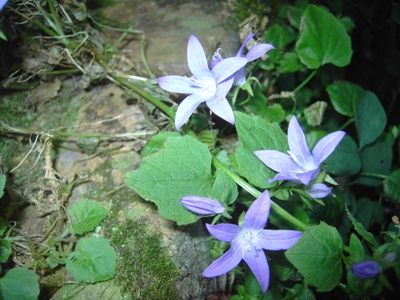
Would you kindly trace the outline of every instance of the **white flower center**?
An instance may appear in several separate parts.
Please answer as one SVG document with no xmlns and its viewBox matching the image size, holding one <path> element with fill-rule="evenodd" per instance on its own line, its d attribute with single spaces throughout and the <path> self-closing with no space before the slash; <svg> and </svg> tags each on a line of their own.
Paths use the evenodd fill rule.
<svg viewBox="0 0 400 300">
<path fill-rule="evenodd" d="M 314 160 L 312 157 L 312 161 L 306 160 L 308 161 L 301 161 L 297 158 L 295 154 L 290 151 L 287 151 L 290 156 L 297 165 L 304 171 L 311 171 L 319 168 L 320 167 L 316 165 Z"/>
<path fill-rule="evenodd" d="M 258 240 L 258 235 L 261 230 L 244 229 L 238 236 L 236 239 L 237 239 L 240 244 L 243 251 L 242 255 L 244 258 L 244 253 L 248 250 L 253 249 L 257 251 L 257 250 L 261 250 L 261 246 L 260 248 Z"/>
<path fill-rule="evenodd" d="M 198 90 L 197 94 L 203 97 L 204 98 L 209 98 L 214 97 L 217 92 L 217 86 L 215 81 L 214 78 L 208 78 L 196 79 L 192 78 L 192 80 L 198 84 L 198 85 L 202 88 Z"/>
</svg>

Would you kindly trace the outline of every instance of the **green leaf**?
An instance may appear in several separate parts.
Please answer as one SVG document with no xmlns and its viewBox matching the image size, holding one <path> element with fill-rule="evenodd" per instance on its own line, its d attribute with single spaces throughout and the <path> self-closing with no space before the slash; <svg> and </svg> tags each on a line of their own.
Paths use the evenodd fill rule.
<svg viewBox="0 0 400 300">
<path fill-rule="evenodd" d="M 283 27 L 282 27 L 278 24 L 276 24 L 272 26 L 268 28 L 268 29 L 265 33 L 265 41 L 268 43 L 273 44 L 276 48 L 280 48 L 283 47 L 292 42 L 296 39 L 296 34 L 292 28 L 287 26 Z"/>
<path fill-rule="evenodd" d="M 382 176 L 389 174 L 391 168 L 392 158 L 392 149 L 388 144 L 379 141 L 367 146 L 362 150 L 360 154 L 362 165 L 362 172 L 372 174 L 369 176 L 360 176 L 355 182 L 366 185 L 371 186 L 379 186 L 382 182 L 382 178 L 375 178 L 374 175 L 375 174 Z"/>
<path fill-rule="evenodd" d="M 237 186 L 234 180 L 227 174 L 223 171 L 223 170 L 219 169 L 216 174 L 216 178 L 211 191 L 211 198 L 217 200 L 224 201 L 227 205 L 231 204 L 237 199 L 238 195 L 238 191 Z"/>
<path fill-rule="evenodd" d="M 283 56 L 279 63 L 279 65 L 277 68 L 278 72 L 283 73 L 291 73 L 299 71 L 305 69 L 304 65 L 301 63 L 297 54 L 293 52 L 288 52 L 283 55 Z"/>
<path fill-rule="evenodd" d="M 107 210 L 102 206 L 98 203 L 85 199 L 74 203 L 72 207 L 67 210 L 69 214 L 71 219 L 73 229 L 75 233 L 80 235 L 87 231 L 94 230 L 107 215 Z"/>
<path fill-rule="evenodd" d="M 178 137 L 182 135 L 178 132 L 169 132 L 165 131 L 156 135 L 149 139 L 149 140 L 146 144 L 144 149 L 141 154 L 143 158 L 144 157 L 148 155 L 152 154 L 158 151 L 163 145 L 165 141 L 168 137 Z"/>
<path fill-rule="evenodd" d="M 269 185 L 267 180 L 275 176 L 275 172 L 267 167 L 252 153 L 257 150 L 275 150 L 283 152 L 287 152 L 288 148 L 287 137 L 282 131 L 277 123 L 271 123 L 257 116 L 253 116 L 238 112 L 235 112 L 236 120 L 236 125 L 239 141 L 236 151 L 236 156 L 240 174 L 249 180 L 250 183 L 262 188 L 272 187 L 270 183 Z"/>
<path fill-rule="evenodd" d="M 137 192 L 146 200 L 154 202 L 158 207 L 158 211 L 160 215 L 168 219 L 176 221 L 180 225 L 185 225 L 195 222 L 199 217 L 193 214 L 183 207 L 179 200 L 182 196 L 189 195 L 201 196 L 210 198 L 213 181 L 211 173 L 211 155 L 206 145 L 189 136 L 167 137 L 163 147 L 157 152 L 151 155 L 144 157 L 141 165 L 138 170 L 126 174 L 125 178 L 127 185 Z"/>
<path fill-rule="evenodd" d="M 4 191 L 6 180 L 6 176 L 4 174 L 0 174 L 0 199 L 1 199 L 4 193 Z"/>
<path fill-rule="evenodd" d="M 393 200 L 400 202 L 400 169 L 397 169 L 389 174 L 385 180 L 383 182 L 384 190 L 387 196 Z"/>
<path fill-rule="evenodd" d="M 372 218 L 374 207 L 373 203 L 369 198 L 363 197 L 357 200 L 357 208 L 355 218 L 362 224 L 365 229 L 368 229 L 369 226 Z"/>
<path fill-rule="evenodd" d="M 0 279 L 0 299 L 9 300 L 33 300 L 37 299 L 40 291 L 38 280 L 39 280 L 39 276 L 34 273 L 34 272 L 24 268 L 15 268 L 8 271 L 4 277 Z"/>
<path fill-rule="evenodd" d="M 1 216 L 0 219 L 0 237 L 4 234 L 7 229 L 7 226 L 5 221 Z"/>
<path fill-rule="evenodd" d="M 346 81 L 339 81 L 329 85 L 326 89 L 329 95 L 331 103 L 336 111 L 341 114 L 345 116 L 352 117 L 354 116 L 357 104 L 364 90 L 359 85 Z"/>
<path fill-rule="evenodd" d="M 363 260 L 365 256 L 365 251 L 361 242 L 359 238 L 353 233 L 352 233 L 350 237 L 349 248 L 350 246 L 350 253 L 351 257 L 354 262 L 358 262 Z"/>
<path fill-rule="evenodd" d="M 5 239 L 0 239 L 0 263 L 5 263 L 8 259 L 12 252 L 12 244 L 9 240 Z"/>
<path fill-rule="evenodd" d="M 346 205 L 345 210 L 346 212 L 348 217 L 352 223 L 354 227 L 355 230 L 374 248 L 380 247 L 379 246 L 379 245 L 372 234 L 365 229 L 361 223 L 357 221 L 348 209 Z"/>
<path fill-rule="evenodd" d="M 318 225 L 314 226 L 309 226 L 295 245 L 285 252 L 286 257 L 298 270 L 305 277 L 305 283 L 315 286 L 319 292 L 323 292 L 330 291 L 336 287 L 339 283 L 342 275 L 341 256 L 342 248 L 342 241 L 341 237 L 335 228 L 322 222 Z"/>
<path fill-rule="evenodd" d="M 111 278 L 115 275 L 116 262 L 117 256 L 113 248 L 110 246 L 109 241 L 103 238 L 95 237 L 81 238 L 76 246 L 76 250 L 68 255 L 66 265 L 67 271 L 79 282 L 88 282 L 92 283 L 107 280 Z"/>
<path fill-rule="evenodd" d="M 373 142 L 380 136 L 384 129 L 386 125 L 386 115 L 384 110 L 379 100 L 374 93 L 365 90 L 362 94 L 356 107 L 355 122 L 359 140 L 359 145 L 360 149 L 369 144 Z"/>
<path fill-rule="evenodd" d="M 307 124 L 311 126 L 318 126 L 322 123 L 323 117 L 323 115 L 327 106 L 327 103 L 323 101 L 317 101 L 303 110 L 304 114 L 306 118 Z"/>
<path fill-rule="evenodd" d="M 311 69 L 317 69 L 324 64 L 331 63 L 339 67 L 343 67 L 349 64 L 352 56 L 351 41 L 344 25 L 339 22 L 331 13 L 324 9 L 314 5 L 308 5 L 303 14 L 304 19 L 300 29 L 300 36 L 296 44 L 296 51 L 302 63 Z"/>
<path fill-rule="evenodd" d="M 328 166 L 327 169 L 329 173 L 336 175 L 343 175 L 350 176 L 356 174 L 360 171 L 361 167 L 361 160 L 356 143 L 354 141 L 350 136 L 346 135 L 339 144 L 332 154 L 327 158 L 325 162 Z"/>
</svg>

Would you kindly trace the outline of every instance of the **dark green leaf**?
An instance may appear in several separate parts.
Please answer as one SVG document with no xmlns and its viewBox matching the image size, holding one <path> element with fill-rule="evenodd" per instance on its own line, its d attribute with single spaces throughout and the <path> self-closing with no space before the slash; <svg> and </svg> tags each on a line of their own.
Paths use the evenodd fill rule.
<svg viewBox="0 0 400 300">
<path fill-rule="evenodd" d="M 357 221 L 348 209 L 346 205 L 345 210 L 346 212 L 348 217 L 352 223 L 354 227 L 354 228 L 357 232 L 359 234 L 374 248 L 380 247 L 379 246 L 379 245 L 372 234 L 365 229 L 362 224 Z"/>
<path fill-rule="evenodd" d="M 317 69 L 324 64 L 331 63 L 339 67 L 343 67 L 349 64 L 352 56 L 351 41 L 345 27 L 330 13 L 324 9 L 314 5 L 308 5 L 303 14 L 304 19 L 300 29 L 300 36 L 296 44 L 296 51 L 302 63 L 311 69 Z"/>
<path fill-rule="evenodd" d="M 0 299 L 9 300 L 31 300 L 38 299 L 39 294 L 40 290 L 38 281 L 40 277 L 34 273 L 34 272 L 24 268 L 15 268 L 8 271 L 4 277 L 0 279 Z"/>
<path fill-rule="evenodd" d="M 297 54 L 293 52 L 288 52 L 283 55 L 283 56 L 279 63 L 279 65 L 277 68 L 278 72 L 283 73 L 288 73 L 297 72 L 301 70 L 305 69 L 305 66 L 301 63 Z"/>
<path fill-rule="evenodd" d="M 240 174 L 248 179 L 250 183 L 263 188 L 266 188 L 272 186 L 268 183 L 268 179 L 275 177 L 275 173 L 267 167 L 252 153 L 257 150 L 275 150 L 285 152 L 288 150 L 287 138 L 278 124 L 269 122 L 257 116 L 253 116 L 238 112 L 236 112 L 236 123 L 239 139 L 238 147 L 236 149 L 236 156 Z"/>
<path fill-rule="evenodd" d="M 12 252 L 12 244 L 9 240 L 5 239 L 0 239 L 0 263 L 5 263 L 8 259 Z"/>
<path fill-rule="evenodd" d="M 356 109 L 356 106 L 364 90 L 359 85 L 346 81 L 339 81 L 329 85 L 326 89 L 329 95 L 331 103 L 337 112 L 341 114 L 349 117 L 353 117 Z"/>
<path fill-rule="evenodd" d="M 400 169 L 397 169 L 389 174 L 385 180 L 383 182 L 384 190 L 387 196 L 393 200 L 400 202 Z"/>
<path fill-rule="evenodd" d="M 282 27 L 278 24 L 276 24 L 272 26 L 268 28 L 268 29 L 265 33 L 265 38 L 266 42 L 272 44 L 277 48 L 281 48 L 294 41 L 296 37 L 296 33 L 294 31 L 291 27 Z"/>
<path fill-rule="evenodd" d="M 323 222 L 316 226 L 309 226 L 295 245 L 285 252 L 286 257 L 298 270 L 304 277 L 306 284 L 310 284 L 316 287 L 318 292 L 323 292 L 330 291 L 336 287 L 339 283 L 342 275 L 341 256 L 342 248 L 342 240 L 336 229 Z"/>
<path fill-rule="evenodd" d="M 76 251 L 73 252 L 67 257 L 66 268 L 77 281 L 82 282 L 90 282 L 92 283 L 107 280 L 115 276 L 115 272 L 117 255 L 112 247 L 110 246 L 109 241 L 103 238 L 93 237 L 80 239 L 76 247 Z"/>
<path fill-rule="evenodd" d="M 189 195 L 201 196 L 210 198 L 212 186 L 214 181 L 211 172 L 211 155 L 206 145 L 189 136 L 168 137 L 162 148 L 157 152 L 144 157 L 141 165 L 138 170 L 127 173 L 125 179 L 127 184 L 137 192 L 146 200 L 154 202 L 158 207 L 158 211 L 160 215 L 168 219 L 176 221 L 180 225 L 190 224 L 198 220 L 198 216 L 194 215 L 182 206 L 179 200 L 182 196 Z"/>
<path fill-rule="evenodd" d="M 0 199 L 1 199 L 4 193 L 4 191 L 6 180 L 6 176 L 4 174 L 0 174 Z"/>
<path fill-rule="evenodd" d="M 231 204 L 237 199 L 238 195 L 238 191 L 237 186 L 234 180 L 222 170 L 218 169 L 216 174 L 216 178 L 212 188 L 211 194 L 211 198 L 213 199 L 222 201 L 229 205 L 230 204 Z"/>
<path fill-rule="evenodd" d="M 373 142 L 380 136 L 384 129 L 386 125 L 386 115 L 384 110 L 379 100 L 374 93 L 365 90 L 362 94 L 356 107 L 355 121 L 359 140 L 359 145 L 360 149 L 369 144 Z"/>
<path fill-rule="evenodd" d="M 351 259 L 354 261 L 352 262 L 358 262 L 363 260 L 365 256 L 365 252 L 362 244 L 359 238 L 353 233 L 352 233 L 350 237 L 350 241 L 349 243 Z"/>
<path fill-rule="evenodd" d="M 355 216 L 356 219 L 362 224 L 365 229 L 368 229 L 369 226 L 372 218 L 373 210 L 373 203 L 369 198 L 363 197 L 357 200 L 357 210 Z"/>
</svg>

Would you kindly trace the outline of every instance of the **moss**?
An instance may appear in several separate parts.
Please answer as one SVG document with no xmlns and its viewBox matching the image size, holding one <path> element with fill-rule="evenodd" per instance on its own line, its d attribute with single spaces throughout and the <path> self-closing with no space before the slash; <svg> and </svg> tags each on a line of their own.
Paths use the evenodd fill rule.
<svg viewBox="0 0 400 300">
<path fill-rule="evenodd" d="M 178 299 L 175 289 L 175 283 L 180 277 L 180 272 L 172 262 L 166 249 L 161 246 L 161 235 L 148 233 L 144 224 L 131 220 L 119 228 L 114 228 L 111 240 L 119 255 L 115 280 L 124 294 L 128 294 L 135 299 Z"/>
</svg>

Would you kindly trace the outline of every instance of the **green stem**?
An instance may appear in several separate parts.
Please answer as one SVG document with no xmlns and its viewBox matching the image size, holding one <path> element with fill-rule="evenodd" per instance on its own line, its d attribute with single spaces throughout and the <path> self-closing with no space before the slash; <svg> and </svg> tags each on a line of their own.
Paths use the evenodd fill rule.
<svg viewBox="0 0 400 300">
<path fill-rule="evenodd" d="M 256 198 L 257 198 L 262 194 L 258 190 L 244 180 L 239 176 L 224 165 L 215 157 L 213 157 L 213 163 L 215 167 L 223 170 L 240 186 Z M 285 210 L 273 201 L 271 199 L 271 207 L 274 211 L 277 214 L 281 217 L 299 228 L 304 231 L 306 229 L 307 225 L 296 218 L 290 214 Z"/>
<path fill-rule="evenodd" d="M 351 118 L 347 120 L 339 129 L 340 130 L 344 130 L 347 126 L 353 122 L 354 122 L 354 118 Z"/>
<path fill-rule="evenodd" d="M 57 32 L 59 36 L 65 36 L 63 29 L 56 11 L 54 5 L 53 1 L 51 0 L 46 1 L 48 2 L 49 7 Z"/>
<path fill-rule="evenodd" d="M 315 69 L 303 82 L 292 91 L 294 93 L 296 93 L 302 88 L 314 77 L 318 70 L 319 69 Z"/>
<path fill-rule="evenodd" d="M 387 176 L 382 174 L 372 173 L 367 172 L 363 172 L 359 174 L 362 176 L 372 177 L 374 178 L 383 179 L 383 180 L 387 178 Z"/>
<path fill-rule="evenodd" d="M 145 53 L 145 42 L 144 35 L 143 35 L 140 42 L 140 51 L 142 60 L 147 72 L 151 79 L 155 79 L 156 78 L 152 71 L 151 70 L 146 58 Z"/>
</svg>

